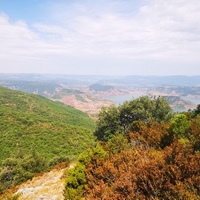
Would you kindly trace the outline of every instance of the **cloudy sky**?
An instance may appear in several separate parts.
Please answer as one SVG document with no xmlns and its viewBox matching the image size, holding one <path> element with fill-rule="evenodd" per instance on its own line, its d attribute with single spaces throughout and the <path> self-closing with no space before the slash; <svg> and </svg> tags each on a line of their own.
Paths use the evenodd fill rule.
<svg viewBox="0 0 200 200">
<path fill-rule="evenodd" d="M 47 73 L 93 75 L 95 74 L 102 75 L 200 75 L 200 0 L 94 0 L 0 0 L 0 73 Z"/>
</svg>

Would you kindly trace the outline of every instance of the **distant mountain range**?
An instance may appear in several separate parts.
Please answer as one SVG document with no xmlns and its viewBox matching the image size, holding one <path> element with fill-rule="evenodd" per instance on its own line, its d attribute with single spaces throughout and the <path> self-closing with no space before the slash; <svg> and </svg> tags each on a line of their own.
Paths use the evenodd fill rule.
<svg viewBox="0 0 200 200">
<path fill-rule="evenodd" d="M 119 77 L 116 79 L 112 79 L 110 80 L 114 83 L 123 84 L 132 84 L 146 86 L 148 85 L 157 86 L 169 85 L 174 86 L 200 86 L 200 76 L 126 76 L 124 77 Z"/>
<path fill-rule="evenodd" d="M 171 76 L 118 76 L 112 76 L 90 75 L 75 75 L 53 74 L 10 74 L 0 73 L 0 81 L 52 81 L 68 83 L 89 83 L 87 84 L 99 83 L 103 84 L 107 83 L 118 84 L 124 84 L 149 85 L 160 86 L 164 85 L 179 86 L 200 86 L 200 76 L 175 76 L 177 75 Z"/>
<path fill-rule="evenodd" d="M 53 100 L 60 101 L 68 105 L 70 105 L 85 112 L 91 116 L 97 114 L 101 107 L 111 105 L 111 99 L 106 97 L 113 96 L 126 95 L 139 96 L 148 94 L 152 95 L 169 96 L 183 98 L 181 97 L 187 98 L 188 102 L 182 99 L 172 105 L 174 110 L 186 110 L 189 108 L 194 108 L 200 101 L 200 76 L 117 76 L 93 76 L 89 75 L 87 76 L 83 75 L 41 74 L 0 74 L 0 85 L 5 87 L 30 93 L 38 94 L 44 96 Z M 197 102 L 190 101 L 191 98 Z M 123 99 L 127 101 L 131 99 Z"/>
</svg>

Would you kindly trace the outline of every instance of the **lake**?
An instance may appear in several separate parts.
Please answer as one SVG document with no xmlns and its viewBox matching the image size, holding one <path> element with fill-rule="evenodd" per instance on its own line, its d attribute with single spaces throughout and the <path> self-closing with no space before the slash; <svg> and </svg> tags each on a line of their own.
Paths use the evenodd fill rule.
<svg viewBox="0 0 200 200">
<path fill-rule="evenodd" d="M 105 99 L 112 100 L 117 106 L 124 103 L 125 101 L 129 101 L 131 100 L 139 97 L 144 95 L 146 94 L 129 94 L 125 95 L 118 95 L 108 96 L 104 96 Z M 197 105 L 200 104 L 200 98 L 194 98 L 180 97 L 184 100 L 190 101 L 195 104 Z"/>
</svg>

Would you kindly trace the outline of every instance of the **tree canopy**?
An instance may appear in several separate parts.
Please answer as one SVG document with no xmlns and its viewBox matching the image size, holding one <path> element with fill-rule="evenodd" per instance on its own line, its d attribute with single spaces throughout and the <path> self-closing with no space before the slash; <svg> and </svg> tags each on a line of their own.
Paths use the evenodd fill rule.
<svg viewBox="0 0 200 200">
<path fill-rule="evenodd" d="M 171 119 L 172 115 L 172 110 L 164 97 L 147 96 L 143 96 L 132 100 L 124 102 L 123 104 L 117 107 L 114 104 L 107 108 L 103 107 L 98 115 L 98 119 L 96 129 L 94 134 L 99 140 L 106 141 L 110 138 L 117 132 L 121 133 L 125 135 L 128 133 L 132 125 L 135 121 L 140 120 L 145 123 L 152 121 L 159 122 L 167 122 Z"/>
</svg>

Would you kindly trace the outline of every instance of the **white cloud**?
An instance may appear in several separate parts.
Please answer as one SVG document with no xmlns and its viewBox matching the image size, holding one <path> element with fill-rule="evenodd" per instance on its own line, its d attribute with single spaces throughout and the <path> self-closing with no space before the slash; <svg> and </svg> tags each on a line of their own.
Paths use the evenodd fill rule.
<svg viewBox="0 0 200 200">
<path fill-rule="evenodd" d="M 74 4 L 69 12 L 68 3 L 66 6 L 61 4 L 63 11 L 66 7 L 66 13 L 59 13 L 57 17 L 63 25 L 59 33 L 65 45 L 73 44 L 76 52 L 84 52 L 85 49 L 89 49 L 90 52 L 102 54 L 107 53 L 117 57 L 123 55 L 134 57 L 143 56 L 151 57 L 153 58 L 159 56 L 163 59 L 179 54 L 185 56 L 184 53 L 191 53 L 193 42 L 199 42 L 200 32 L 197 27 L 200 27 L 200 21 L 198 20 L 200 16 L 199 10 L 197 9 L 200 3 L 196 0 L 190 2 L 186 1 L 170 1 L 155 0 L 143 6 L 132 16 L 124 12 L 126 11 L 131 13 L 131 8 L 127 7 L 126 8 L 127 2 L 129 7 L 131 1 L 126 1 L 123 3 L 120 1 L 116 1 L 114 8 L 118 11 L 120 11 L 120 6 L 123 7 L 122 12 L 116 12 L 112 8 L 110 12 L 108 12 L 106 5 L 110 10 L 112 1 L 106 3 L 103 0 L 103 4 L 95 4 L 88 0 L 86 4 Z M 196 52 L 195 46 L 193 54 Z M 58 32 L 59 28 L 54 29 Z M 62 19 L 58 18 L 62 15 Z"/>
<path fill-rule="evenodd" d="M 53 73 L 62 69 L 66 74 L 69 70 L 73 73 L 80 72 L 81 66 L 87 68 L 84 72 L 102 73 L 110 67 L 110 73 L 117 68 L 120 75 L 120 65 L 126 65 L 122 67 L 127 73 L 144 73 L 148 74 L 157 73 L 178 73 L 181 66 L 185 69 L 182 73 L 188 74 L 189 69 L 191 74 L 200 73 L 200 69 L 197 68 L 200 62 L 199 52 L 200 54 L 200 1 L 196 0 L 192 0 L 188 1 L 184 0 L 158 0 L 140 1 L 140 3 L 130 0 L 126 0 L 122 1 L 118 0 L 100 0 L 94 1 L 88 0 L 78 1 L 55 3 L 51 4 L 46 11 L 50 19 L 47 23 L 41 22 L 33 24 L 28 24 L 22 21 L 10 22 L 8 16 L 0 14 L 0 42 L 2 47 L 0 51 L 1 66 L 11 66 L 13 61 L 23 71 L 28 65 L 38 67 L 37 71 L 43 67 L 44 73 L 50 67 Z M 71 64 L 73 69 L 69 69 Z M 90 71 L 88 66 L 91 66 Z"/>
</svg>

